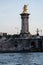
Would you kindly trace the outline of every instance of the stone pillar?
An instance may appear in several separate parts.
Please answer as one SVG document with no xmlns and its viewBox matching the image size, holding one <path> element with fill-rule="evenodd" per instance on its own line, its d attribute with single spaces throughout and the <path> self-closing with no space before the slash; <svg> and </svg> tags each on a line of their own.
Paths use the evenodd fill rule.
<svg viewBox="0 0 43 65">
<path fill-rule="evenodd" d="M 28 17 L 29 19 L 29 14 L 23 14 L 22 12 L 21 16 L 22 22 L 21 33 L 29 33 L 29 24 Z"/>
<path fill-rule="evenodd" d="M 24 7 L 25 9 L 23 10 L 23 13 L 20 14 L 21 15 L 22 25 L 21 25 L 21 33 L 22 35 L 28 36 L 29 33 L 29 15 L 31 14 L 27 13 L 27 8 L 25 8 L 26 5 L 24 5 Z M 26 9 L 26 10 L 25 9 Z"/>
</svg>

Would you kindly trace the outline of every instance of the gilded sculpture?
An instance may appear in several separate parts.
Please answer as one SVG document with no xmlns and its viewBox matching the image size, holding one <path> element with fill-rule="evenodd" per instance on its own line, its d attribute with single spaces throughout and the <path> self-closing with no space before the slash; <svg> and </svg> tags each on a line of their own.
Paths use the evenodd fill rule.
<svg viewBox="0 0 43 65">
<path fill-rule="evenodd" d="M 27 6 L 28 5 L 24 5 L 23 9 L 23 13 L 27 13 L 27 9 L 28 11 Z"/>
</svg>

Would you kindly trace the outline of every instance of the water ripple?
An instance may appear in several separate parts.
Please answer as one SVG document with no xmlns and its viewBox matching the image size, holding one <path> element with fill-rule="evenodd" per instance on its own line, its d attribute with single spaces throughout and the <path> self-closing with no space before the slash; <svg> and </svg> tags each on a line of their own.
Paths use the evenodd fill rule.
<svg viewBox="0 0 43 65">
<path fill-rule="evenodd" d="M 0 65 L 43 65 L 43 53 L 6 53 L 4 54 L 0 54 Z"/>
</svg>

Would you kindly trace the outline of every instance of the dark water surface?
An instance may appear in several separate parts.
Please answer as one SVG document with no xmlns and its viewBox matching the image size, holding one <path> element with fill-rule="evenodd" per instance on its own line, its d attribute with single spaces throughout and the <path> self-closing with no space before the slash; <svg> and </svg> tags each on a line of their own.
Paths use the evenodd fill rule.
<svg viewBox="0 0 43 65">
<path fill-rule="evenodd" d="M 43 65 L 43 53 L 2 53 L 4 54 L 0 54 L 0 65 Z"/>
</svg>

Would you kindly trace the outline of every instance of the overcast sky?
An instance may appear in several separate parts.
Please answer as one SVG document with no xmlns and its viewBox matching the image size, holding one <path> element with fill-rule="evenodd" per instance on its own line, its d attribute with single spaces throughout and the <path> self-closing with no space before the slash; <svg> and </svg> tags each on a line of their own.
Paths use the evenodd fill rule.
<svg viewBox="0 0 43 65">
<path fill-rule="evenodd" d="M 28 12 L 30 13 L 29 24 L 29 30 L 31 34 L 36 34 L 36 31 L 38 27 L 40 31 L 40 35 L 41 33 L 41 29 L 42 31 L 42 35 L 43 33 L 43 0 L 0 0 L 0 32 L 6 32 L 10 34 L 14 34 L 18 32 L 19 33 L 20 33 L 21 27 L 21 18 L 20 13 L 22 13 L 24 4 L 28 5 Z"/>
</svg>

